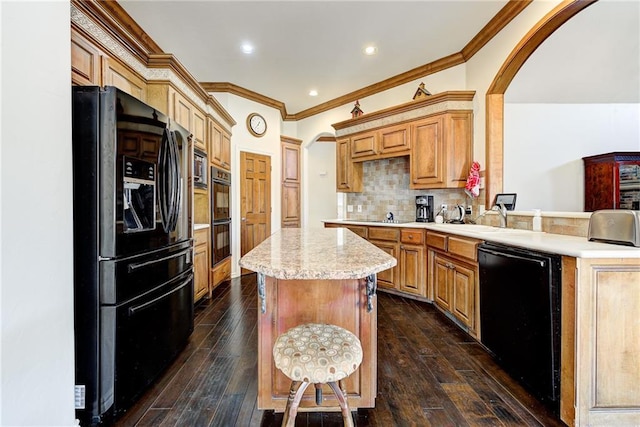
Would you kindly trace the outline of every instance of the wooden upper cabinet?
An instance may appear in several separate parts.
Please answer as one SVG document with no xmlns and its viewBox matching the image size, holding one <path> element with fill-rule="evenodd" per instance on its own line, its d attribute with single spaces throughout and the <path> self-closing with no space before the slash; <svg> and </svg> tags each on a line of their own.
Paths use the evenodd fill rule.
<svg viewBox="0 0 640 427">
<path fill-rule="evenodd" d="M 472 159 L 472 112 L 453 112 L 434 115 L 412 123 L 412 145 L 410 159 L 410 188 L 415 189 L 442 188 L 457 188 L 464 187 Z"/>
<path fill-rule="evenodd" d="M 170 87 L 169 90 L 169 115 L 173 120 L 184 128 L 192 132 L 192 128 L 191 121 L 194 108 L 187 98 L 182 95 L 181 93 Z"/>
<path fill-rule="evenodd" d="M 101 53 L 99 49 L 79 34 L 76 30 L 72 28 L 71 33 L 71 70 L 72 84 L 79 85 L 102 85 L 101 59 Z"/>
<path fill-rule="evenodd" d="M 363 186 L 362 171 L 363 173 L 362 163 L 354 163 L 351 158 L 351 145 L 349 137 L 336 140 L 336 184 L 338 192 L 363 192 Z"/>
<path fill-rule="evenodd" d="M 193 135 L 194 144 L 196 147 L 206 151 L 207 150 L 206 125 L 206 118 L 204 114 L 199 109 L 194 107 L 192 115 L 192 127 L 191 131 Z"/>
<path fill-rule="evenodd" d="M 145 81 L 127 67 L 123 65 L 115 59 L 103 57 L 103 66 L 104 70 L 103 85 L 108 86 L 114 86 L 138 99 L 146 102 L 146 85 Z"/>
<path fill-rule="evenodd" d="M 230 170 L 231 164 L 231 144 L 230 137 L 213 119 L 208 119 L 209 147 L 209 159 L 211 164 L 222 169 Z"/>
<path fill-rule="evenodd" d="M 403 155 L 408 155 L 410 150 L 410 139 L 409 124 L 403 124 L 385 127 L 380 129 L 351 136 L 351 158 L 355 161 L 360 161 L 373 160 L 390 157 L 395 157 Z"/>
<path fill-rule="evenodd" d="M 332 125 L 338 135 L 337 146 L 338 191 L 353 192 L 360 192 L 362 188 L 355 190 L 350 180 L 350 169 L 357 165 L 361 166 L 362 162 L 394 157 L 410 156 L 410 189 L 464 188 L 473 157 L 473 108 L 472 101 L 475 95 L 475 91 L 449 91 L 416 100 L 340 122 Z"/>
<path fill-rule="evenodd" d="M 368 159 L 377 155 L 377 136 L 375 132 L 366 133 L 357 135 L 351 137 L 351 158 L 355 160 L 356 159 L 363 160 Z"/>
<path fill-rule="evenodd" d="M 437 116 L 428 118 L 415 122 L 412 127 L 413 145 L 410 161 L 410 188 L 424 188 L 428 186 L 442 186 L 444 182 L 444 164 L 442 160 L 444 156 L 444 125 L 442 116 Z"/>
<path fill-rule="evenodd" d="M 382 129 L 378 132 L 379 148 L 379 152 L 381 155 L 392 154 L 395 156 L 404 155 L 408 155 L 410 152 L 411 142 L 409 125 L 405 123 L 400 125 L 390 126 Z"/>
</svg>

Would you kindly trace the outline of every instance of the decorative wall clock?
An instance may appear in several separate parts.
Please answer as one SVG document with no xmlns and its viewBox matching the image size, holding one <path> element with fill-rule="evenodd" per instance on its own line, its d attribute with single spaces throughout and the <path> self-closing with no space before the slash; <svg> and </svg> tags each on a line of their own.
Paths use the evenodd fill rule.
<svg viewBox="0 0 640 427">
<path fill-rule="evenodd" d="M 246 123 L 248 129 L 251 134 L 257 137 L 261 137 L 265 135 L 267 127 L 267 123 L 263 116 L 257 113 L 252 113 L 248 115 Z"/>
</svg>

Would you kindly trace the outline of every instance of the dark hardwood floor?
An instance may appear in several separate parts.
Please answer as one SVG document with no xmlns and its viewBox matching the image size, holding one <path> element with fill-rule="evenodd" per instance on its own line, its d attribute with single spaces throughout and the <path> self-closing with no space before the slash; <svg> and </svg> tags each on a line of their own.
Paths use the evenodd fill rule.
<svg viewBox="0 0 640 427">
<path fill-rule="evenodd" d="M 378 297 L 378 390 L 375 409 L 362 409 L 353 413 L 356 426 L 560 426 L 564 425 L 498 367 L 484 349 L 429 304 L 379 292 Z M 164 374 L 115 425 L 121 426 L 279 426 L 283 414 L 257 410 L 256 406 L 257 386 L 257 303 L 256 280 L 253 274 L 222 283 L 215 291 L 213 298 L 197 305 L 194 331 L 186 348 Z M 298 413 L 295 426 L 341 426 L 342 422 L 339 413 Z"/>
</svg>

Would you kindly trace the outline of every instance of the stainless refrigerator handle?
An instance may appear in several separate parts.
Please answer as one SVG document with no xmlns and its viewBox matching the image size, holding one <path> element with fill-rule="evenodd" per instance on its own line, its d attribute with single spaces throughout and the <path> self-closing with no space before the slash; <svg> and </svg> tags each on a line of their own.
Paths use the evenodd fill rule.
<svg viewBox="0 0 640 427">
<path fill-rule="evenodd" d="M 186 286 L 192 281 L 192 277 L 190 277 L 187 279 L 177 287 L 162 295 L 157 297 L 152 300 L 140 305 L 131 307 L 129 309 L 129 315 L 132 315 L 139 311 L 143 310 L 151 305 L 152 305 L 181 289 Z"/>
<path fill-rule="evenodd" d="M 128 266 L 128 272 L 132 272 L 138 269 L 142 268 L 161 262 L 182 256 L 189 253 L 193 248 L 188 248 L 181 251 L 171 255 L 153 260 L 144 262 L 137 263 L 133 263 Z"/>
<path fill-rule="evenodd" d="M 545 267 L 545 261 L 536 260 L 529 258 L 511 254 L 503 252 L 499 252 L 484 248 L 480 248 L 479 251 L 489 253 L 496 256 L 503 256 L 508 258 L 522 260 L 522 261 L 538 263 L 541 267 Z"/>
</svg>

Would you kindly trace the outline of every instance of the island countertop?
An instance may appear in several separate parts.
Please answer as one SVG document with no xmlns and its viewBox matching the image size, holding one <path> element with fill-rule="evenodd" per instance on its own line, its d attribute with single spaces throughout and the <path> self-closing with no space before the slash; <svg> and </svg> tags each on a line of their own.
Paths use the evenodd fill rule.
<svg viewBox="0 0 640 427">
<path fill-rule="evenodd" d="M 352 279 L 363 278 L 395 266 L 398 262 L 395 258 L 348 230 L 341 228 L 302 228 L 285 228 L 273 234 L 240 259 L 239 266 L 278 279 Z"/>
</svg>

